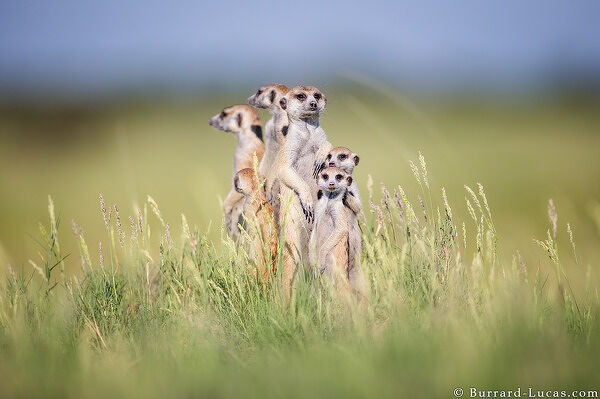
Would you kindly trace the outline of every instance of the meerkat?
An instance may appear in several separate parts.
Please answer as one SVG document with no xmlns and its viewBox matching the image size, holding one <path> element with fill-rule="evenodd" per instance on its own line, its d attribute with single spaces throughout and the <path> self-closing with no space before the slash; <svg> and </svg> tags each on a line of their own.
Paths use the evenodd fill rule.
<svg viewBox="0 0 600 399">
<path fill-rule="evenodd" d="M 280 101 L 290 90 L 287 86 L 280 84 L 271 84 L 260 88 L 256 93 L 248 98 L 248 103 L 255 107 L 269 110 L 272 116 L 265 124 L 265 133 L 264 137 L 265 147 L 264 155 L 258 170 L 260 175 L 266 179 L 266 183 L 265 187 L 269 187 L 270 191 L 266 192 L 267 199 L 272 205 L 277 218 L 279 212 L 280 205 L 279 194 L 279 182 L 273 181 L 276 177 L 274 173 L 269 173 L 274 169 L 278 169 L 275 164 L 279 150 L 280 144 L 284 137 L 288 122 L 287 112 L 281 108 Z"/>
<path fill-rule="evenodd" d="M 237 146 L 234 153 L 233 164 L 233 176 L 241 169 L 253 167 L 254 157 L 255 155 L 259 163 L 263 157 L 264 149 L 264 144 L 262 140 L 262 130 L 260 118 L 257 111 L 249 105 L 235 105 L 224 109 L 218 114 L 209 119 L 208 124 L 215 128 L 234 134 L 237 139 Z M 233 178 L 232 176 L 232 188 L 223 203 L 223 207 L 226 230 L 231 239 L 238 240 L 240 231 L 238 225 L 242 211 L 243 199 L 243 195 L 236 191 L 233 185 Z"/>
<path fill-rule="evenodd" d="M 360 157 L 345 147 L 334 147 L 329 153 L 326 158 L 326 162 L 325 163 L 326 167 L 337 167 L 342 169 L 351 177 L 355 166 L 359 165 Z M 356 215 L 362 210 L 362 205 L 358 188 L 355 178 L 348 190 L 344 202 Z"/>
<path fill-rule="evenodd" d="M 360 266 L 360 260 L 362 252 L 362 246 L 361 239 L 362 233 L 359 226 L 358 220 L 358 216 L 362 209 L 362 205 L 357 183 L 355 178 L 352 183 L 348 188 L 343 198 L 343 202 L 352 212 L 349 216 L 349 222 L 350 230 L 348 238 L 348 270 L 350 285 L 355 292 L 360 296 L 364 296 L 365 285 L 363 272 Z M 360 157 L 345 147 L 336 147 L 331 150 L 327 156 L 325 164 L 329 167 L 338 167 L 351 176 L 355 167 L 359 164 Z"/>
<path fill-rule="evenodd" d="M 318 179 L 317 203 L 315 210 L 315 224 L 310 237 L 311 259 L 312 266 L 322 275 L 332 277 L 336 272 L 344 276 L 344 281 L 340 282 L 343 286 L 348 286 L 349 278 L 349 235 L 353 230 L 351 223 L 353 212 L 343 203 L 343 199 L 353 182 L 353 178 L 340 168 L 334 167 L 328 167 L 319 174 Z"/>
<path fill-rule="evenodd" d="M 278 251 L 278 232 L 273 209 L 266 199 L 264 192 L 259 182 L 257 174 L 254 169 L 246 168 L 237 172 L 234 178 L 234 186 L 236 191 L 244 196 L 243 207 L 243 214 L 248 222 L 246 223 L 248 235 L 252 241 L 246 243 L 249 251 L 250 255 L 257 259 L 259 270 L 259 274 L 265 285 L 268 285 L 269 277 L 269 273 L 276 274 L 276 263 Z"/>
<path fill-rule="evenodd" d="M 280 199 L 285 200 L 291 199 L 289 212 L 283 212 L 284 202 L 281 206 L 282 210 L 279 214 L 279 224 L 283 229 L 283 239 L 284 243 L 281 279 L 285 289 L 293 290 L 296 269 L 303 259 L 308 261 L 308 244 L 314 216 L 314 206 L 318 189 L 314 172 L 319 170 L 332 146 L 327 140 L 325 132 L 320 125 L 319 120 L 326 107 L 326 97 L 315 87 L 297 86 L 290 90 L 280 101 L 281 108 L 287 112 L 289 124 L 284 130 L 285 138 L 280 144 L 280 148 L 276 161 L 277 169 L 272 171 L 277 178 L 271 179 L 270 184 L 277 180 L 280 184 Z M 267 187 L 269 193 L 272 187 Z"/>
</svg>

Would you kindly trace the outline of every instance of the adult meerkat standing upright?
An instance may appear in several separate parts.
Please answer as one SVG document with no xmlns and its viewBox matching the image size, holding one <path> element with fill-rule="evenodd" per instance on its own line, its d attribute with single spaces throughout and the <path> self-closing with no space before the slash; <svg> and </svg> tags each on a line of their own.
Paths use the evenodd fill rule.
<svg viewBox="0 0 600 399">
<path fill-rule="evenodd" d="M 284 204 L 282 202 L 282 210 L 279 214 L 280 225 L 283 229 L 284 244 L 281 276 L 284 289 L 293 288 L 296 269 L 302 260 L 308 261 L 308 244 L 314 216 L 314 206 L 318 189 L 316 181 L 316 174 L 325 160 L 332 147 L 319 123 L 319 119 L 326 107 L 326 98 L 316 87 L 297 86 L 290 90 L 280 101 L 280 107 L 288 113 L 289 124 L 285 138 L 281 144 L 276 162 L 277 166 L 275 173 L 280 184 L 280 195 L 283 201 L 291 198 L 289 212 L 283 212 Z M 271 187 L 266 187 L 268 192 Z"/>
<path fill-rule="evenodd" d="M 264 152 L 264 144 L 262 140 L 262 130 L 260 118 L 257 111 L 253 108 L 247 105 L 235 105 L 224 109 L 218 114 L 209 119 L 208 124 L 217 129 L 232 133 L 237 137 L 237 146 L 234 153 L 233 166 L 233 176 L 243 168 L 253 168 L 254 157 L 255 155 L 260 163 Z M 232 176 L 232 189 L 224 200 L 223 207 L 226 228 L 227 232 L 232 239 L 237 240 L 240 232 L 238 225 L 242 211 L 243 199 L 243 195 L 234 189 Z"/>
<path fill-rule="evenodd" d="M 278 251 L 278 232 L 273 209 L 267 201 L 255 170 L 251 168 L 245 168 L 236 173 L 234 177 L 234 186 L 237 192 L 244 195 L 243 214 L 247 221 L 246 225 L 246 229 L 251 242 L 245 242 L 251 256 L 256 259 L 260 277 L 267 286 L 270 273 L 276 274 L 276 263 Z"/>
<path fill-rule="evenodd" d="M 356 179 L 353 179 L 343 198 L 343 203 L 352 211 L 349 215 L 348 256 L 348 274 L 350 285 L 355 292 L 360 296 L 364 296 L 365 284 L 363 272 L 359 264 L 362 252 L 362 245 L 361 240 L 362 234 L 358 222 L 358 215 L 362 209 L 362 205 Z M 329 167 L 338 167 L 351 176 L 355 167 L 359 164 L 360 157 L 345 147 L 336 147 L 331 150 L 327 156 L 326 165 Z"/>
<path fill-rule="evenodd" d="M 279 195 L 279 183 L 271 180 L 276 179 L 275 173 L 269 173 L 277 167 L 276 162 L 280 144 L 284 137 L 289 123 L 288 120 L 287 112 L 281 108 L 280 101 L 290 90 L 287 86 L 280 84 L 272 84 L 270 85 L 261 87 L 255 94 L 248 98 L 248 103 L 252 106 L 259 108 L 268 109 L 272 116 L 265 124 L 265 133 L 264 137 L 265 145 L 265 152 L 262 160 L 259 166 L 259 174 L 267 180 L 265 187 L 269 187 L 270 191 L 266 192 L 267 198 L 271 204 L 277 217 L 279 211 L 280 204 Z"/>
<path fill-rule="evenodd" d="M 349 284 L 349 234 L 353 231 L 352 220 L 353 211 L 343 203 L 343 199 L 353 182 L 353 178 L 340 168 L 334 167 L 328 167 L 321 172 L 318 177 L 318 183 L 319 189 L 317 193 L 318 200 L 315 211 L 315 224 L 310 238 L 311 262 L 313 268 L 321 274 L 332 278 L 334 274 L 342 275 L 343 279 L 338 282 L 338 291 L 343 293 Z"/>
</svg>

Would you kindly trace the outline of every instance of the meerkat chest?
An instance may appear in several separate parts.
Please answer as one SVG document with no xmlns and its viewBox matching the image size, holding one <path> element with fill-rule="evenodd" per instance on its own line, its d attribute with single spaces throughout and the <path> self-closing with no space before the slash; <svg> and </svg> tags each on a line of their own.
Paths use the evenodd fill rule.
<svg viewBox="0 0 600 399">
<path fill-rule="evenodd" d="M 326 199 L 322 199 L 317 202 L 315 219 L 315 223 L 313 228 L 317 239 L 320 243 L 324 242 L 327 238 L 332 232 L 334 228 L 334 224 L 333 215 L 330 208 L 328 210 L 328 204 Z"/>
<path fill-rule="evenodd" d="M 315 219 L 317 224 L 332 226 L 336 223 L 336 220 L 339 215 L 340 211 L 343 207 L 343 205 L 341 202 L 341 198 L 336 198 L 332 199 L 324 196 L 317 201 Z"/>
</svg>

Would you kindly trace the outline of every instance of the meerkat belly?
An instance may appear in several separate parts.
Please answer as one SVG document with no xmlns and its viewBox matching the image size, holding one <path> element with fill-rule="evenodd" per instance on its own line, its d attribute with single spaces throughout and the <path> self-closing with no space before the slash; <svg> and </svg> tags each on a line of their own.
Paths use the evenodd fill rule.
<svg viewBox="0 0 600 399">
<path fill-rule="evenodd" d="M 318 248 L 324 243 L 334 230 L 334 224 L 330 214 L 326 213 L 320 217 L 318 222 L 314 225 L 315 233 L 315 241 Z"/>
<path fill-rule="evenodd" d="M 298 158 L 296 162 L 293 165 L 293 167 L 300 177 L 308 184 L 310 191 L 313 194 L 315 202 L 318 189 L 317 180 L 313 176 L 313 171 L 315 159 L 315 154 L 309 152 Z"/>
</svg>

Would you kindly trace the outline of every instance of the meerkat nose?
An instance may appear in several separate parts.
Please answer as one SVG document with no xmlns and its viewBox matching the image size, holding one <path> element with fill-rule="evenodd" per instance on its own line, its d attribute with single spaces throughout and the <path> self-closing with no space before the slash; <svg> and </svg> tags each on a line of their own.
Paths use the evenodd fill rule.
<svg viewBox="0 0 600 399">
<path fill-rule="evenodd" d="M 316 101 L 311 101 L 309 104 L 311 108 L 316 108 L 317 106 L 317 105 Z"/>
<path fill-rule="evenodd" d="M 330 162 L 329 165 L 329 167 L 334 167 L 335 165 L 335 163 L 334 162 Z"/>
</svg>

